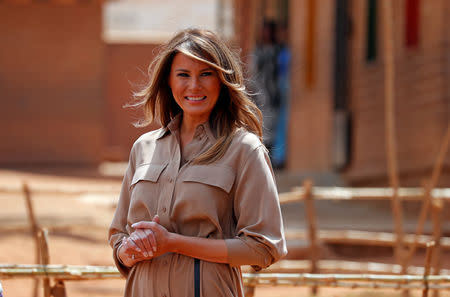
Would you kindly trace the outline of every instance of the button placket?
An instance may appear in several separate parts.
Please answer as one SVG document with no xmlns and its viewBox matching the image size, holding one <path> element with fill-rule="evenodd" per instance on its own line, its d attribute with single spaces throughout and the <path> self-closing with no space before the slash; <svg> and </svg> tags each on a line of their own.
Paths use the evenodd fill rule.
<svg viewBox="0 0 450 297">
<path fill-rule="evenodd" d="M 161 213 L 164 214 L 167 219 L 168 222 L 169 220 L 169 209 L 172 202 L 173 196 L 173 191 L 175 186 L 176 176 L 178 172 L 177 166 L 180 164 L 174 164 L 167 169 L 169 169 L 169 176 L 167 182 L 167 184 L 165 194 L 166 192 L 165 197 L 161 202 L 162 202 L 160 206 Z"/>
<path fill-rule="evenodd" d="M 169 214 L 169 208 L 170 208 L 175 178 L 178 171 L 180 157 L 180 153 L 178 141 L 174 138 L 173 138 L 170 145 L 172 152 L 170 155 L 171 161 L 166 168 L 167 175 L 166 175 L 164 183 L 165 183 L 159 200 L 160 202 L 158 208 L 158 214 L 160 214 L 161 223 L 166 224 L 164 225 L 169 225 L 170 221 Z"/>
</svg>

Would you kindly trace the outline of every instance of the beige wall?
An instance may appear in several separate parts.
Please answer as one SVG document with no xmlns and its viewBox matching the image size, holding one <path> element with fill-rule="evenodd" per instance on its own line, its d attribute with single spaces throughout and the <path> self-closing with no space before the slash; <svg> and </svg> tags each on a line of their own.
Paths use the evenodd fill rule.
<svg viewBox="0 0 450 297">
<path fill-rule="evenodd" d="M 448 106 L 448 97 L 445 96 L 446 80 L 444 61 L 448 55 L 448 44 L 445 48 L 446 39 L 444 28 L 444 0 L 421 1 L 419 48 L 405 48 L 403 38 L 403 1 L 399 1 L 395 8 L 395 94 L 397 155 L 402 184 L 420 185 L 422 179 L 429 176 L 437 155 L 449 119 Z M 351 111 L 354 118 L 354 136 L 352 162 L 346 176 L 353 184 L 386 183 L 386 160 L 385 148 L 384 73 L 381 25 L 382 11 L 379 5 L 378 33 L 378 56 L 374 62 L 367 63 L 365 59 L 365 1 L 353 1 L 352 12 L 354 33 L 351 44 Z"/>
<path fill-rule="evenodd" d="M 309 89 L 305 82 L 305 74 L 306 56 L 305 58 L 307 0 L 298 1 L 290 1 L 290 32 L 292 55 L 291 73 L 292 77 L 291 90 L 291 103 L 289 121 L 287 168 L 292 171 L 329 171 L 332 166 L 331 154 L 332 134 L 332 123 L 333 95 L 332 91 L 333 85 L 332 77 L 334 22 L 334 0 L 321 1 L 316 7 L 315 28 L 315 37 L 313 67 L 315 72 L 314 77 L 314 85 Z"/>
<path fill-rule="evenodd" d="M 88 163 L 97 162 L 100 158 L 104 142 L 103 110 L 103 80 L 104 46 L 99 37 L 101 32 L 101 14 L 100 5 L 92 2 L 75 5 L 61 5 L 44 2 L 22 4 L 0 3 L 0 71 L 0 94 L 1 98 L 0 119 L 0 164 L 56 163 Z"/>
<path fill-rule="evenodd" d="M 138 129 L 131 124 L 142 116 L 138 111 L 122 108 L 124 104 L 132 101 L 132 91 L 145 82 L 147 68 L 154 55 L 155 45 L 141 44 L 134 45 L 116 44 L 105 44 L 101 39 L 101 4 L 85 4 L 75 3 L 68 5 L 49 3 L 29 3 L 25 5 L 5 4 L 0 5 L 0 29 L 1 43 L 7 46 L 0 47 L 0 94 L 2 98 L 0 113 L 0 125 L 5 128 L 0 130 L 0 164 L 6 165 L 47 164 L 96 164 L 103 160 L 127 160 L 132 143 L 142 133 L 157 126 Z"/>
<path fill-rule="evenodd" d="M 112 160 L 127 160 L 132 145 L 137 138 L 143 133 L 151 129 L 156 129 L 156 125 L 143 128 L 135 128 L 132 124 L 142 117 L 142 112 L 137 110 L 128 108 L 124 109 L 123 106 L 127 103 L 133 102 L 132 92 L 137 91 L 141 86 L 147 82 L 147 69 L 157 50 L 157 46 L 149 44 L 108 44 L 106 47 L 105 84 L 106 118 L 105 117 L 106 134 L 105 159 Z"/>
</svg>

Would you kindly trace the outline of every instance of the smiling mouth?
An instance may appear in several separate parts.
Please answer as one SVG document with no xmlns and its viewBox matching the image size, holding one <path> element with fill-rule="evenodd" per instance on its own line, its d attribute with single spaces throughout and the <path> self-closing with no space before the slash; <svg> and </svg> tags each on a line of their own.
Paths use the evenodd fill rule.
<svg viewBox="0 0 450 297">
<path fill-rule="evenodd" d="M 197 97 L 191 96 L 187 96 L 184 98 L 190 101 L 201 101 L 206 99 L 206 96 L 201 96 Z"/>
</svg>

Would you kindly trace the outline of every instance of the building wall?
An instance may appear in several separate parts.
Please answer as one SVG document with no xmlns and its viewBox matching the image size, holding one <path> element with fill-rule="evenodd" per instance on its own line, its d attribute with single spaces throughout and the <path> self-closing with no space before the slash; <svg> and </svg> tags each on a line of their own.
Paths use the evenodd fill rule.
<svg viewBox="0 0 450 297">
<path fill-rule="evenodd" d="M 0 2 L 0 71 L 0 92 L 2 99 L 0 105 L 0 164 L 75 163 L 90 163 L 99 161 L 104 143 L 103 65 L 104 61 L 104 46 L 100 38 L 101 30 L 101 5 L 90 1 L 82 4 L 64 5 L 45 2 L 18 4 Z"/>
<path fill-rule="evenodd" d="M 290 16 L 289 30 L 292 52 L 291 75 L 291 102 L 289 119 L 287 167 L 289 171 L 330 171 L 332 167 L 331 151 L 332 139 L 332 128 L 333 104 L 332 97 L 333 83 L 332 79 L 334 22 L 334 0 L 321 1 L 320 5 L 316 3 L 315 15 L 313 19 L 314 36 L 312 65 L 313 75 L 313 84 L 309 87 L 306 81 L 308 59 L 306 55 L 307 47 L 307 17 L 308 5 L 314 1 L 301 0 L 299 1 L 290 1 Z"/>
<path fill-rule="evenodd" d="M 147 69 L 154 56 L 157 51 L 157 45 L 147 44 L 107 44 L 106 49 L 105 82 L 105 90 L 106 112 L 105 124 L 107 128 L 106 135 L 106 142 L 104 158 L 108 160 L 127 160 L 132 145 L 137 138 L 144 132 L 157 128 L 157 124 L 142 128 L 137 128 L 132 124 L 144 116 L 140 110 L 129 108 L 123 108 L 125 104 L 133 102 L 133 92 L 138 90 L 147 83 Z"/>
<path fill-rule="evenodd" d="M 419 44 L 417 48 L 406 48 L 404 40 L 404 1 L 398 1 L 394 7 L 395 69 L 395 94 L 397 155 L 401 185 L 420 185 L 424 178 L 429 177 L 449 121 L 448 99 L 445 95 L 447 82 L 445 59 L 448 58 L 448 46 L 444 23 L 445 0 L 420 1 Z M 381 5 L 378 6 L 377 59 L 368 63 L 365 58 L 366 18 L 366 1 L 352 1 L 351 13 L 354 25 L 351 43 L 351 112 L 353 116 L 353 131 L 352 162 L 346 173 L 347 179 L 354 184 L 387 184 L 387 172 L 385 146 L 384 63 L 383 50 L 382 15 Z M 450 185 L 445 176 L 443 182 Z"/>
<path fill-rule="evenodd" d="M 126 160 L 132 143 L 141 134 L 157 126 L 135 129 L 131 123 L 142 115 L 137 111 L 121 109 L 123 105 L 132 99 L 132 92 L 145 82 L 145 74 L 157 48 L 154 44 L 105 44 L 101 39 L 101 4 L 72 2 L 66 5 L 44 2 L 22 4 L 0 3 L 0 40 L 2 45 L 0 49 L 0 93 L 2 100 L 0 111 L 0 125 L 5 128 L 0 130 L 0 164 L 75 163 L 97 163 L 102 160 Z M 449 120 L 449 44 L 450 38 L 448 29 L 450 6 L 447 0 L 421 1 L 420 40 L 418 48 L 405 48 L 403 40 L 404 30 L 403 0 L 395 2 L 396 115 L 399 168 L 402 174 L 401 185 L 419 185 L 424 178 L 429 176 Z M 313 21 L 313 41 L 308 43 L 308 7 L 314 0 L 289 1 L 289 30 L 292 53 L 292 65 L 291 102 L 289 120 L 287 170 L 294 172 L 333 172 L 332 146 L 333 132 L 333 83 L 335 19 L 335 0 L 325 0 L 316 5 Z M 365 59 L 366 1 L 351 1 L 352 32 L 350 44 L 350 110 L 353 120 L 353 136 L 351 162 L 343 176 L 354 185 L 387 184 L 384 120 L 384 82 L 382 46 L 381 6 L 378 10 L 378 58 L 369 64 Z M 250 0 L 244 4 L 235 1 L 237 42 L 243 47 L 242 58 L 247 62 L 257 33 L 257 25 L 262 21 L 261 2 Z M 442 182 L 449 186 L 448 169 L 449 157 L 446 161 Z M 308 64 L 313 71 L 312 82 L 307 82 Z M 307 56 L 308 46 L 312 46 L 312 58 Z"/>
<path fill-rule="evenodd" d="M 7 46 L 0 47 L 0 92 L 2 99 L 0 114 L 0 125 L 5 128 L 0 130 L 0 164 L 6 165 L 75 164 L 96 164 L 103 160 L 127 160 L 130 148 L 139 135 L 158 126 L 154 125 L 138 129 L 131 124 L 143 116 L 140 112 L 130 109 L 123 109 L 123 105 L 132 101 L 132 91 L 138 89 L 145 81 L 147 68 L 154 55 L 155 45 L 143 44 L 105 44 L 101 38 L 101 5 L 93 3 L 79 3 L 75 2 L 69 4 L 29 2 L 25 4 L 3 3 L 0 7 L 0 33 L 1 43 Z"/>
</svg>

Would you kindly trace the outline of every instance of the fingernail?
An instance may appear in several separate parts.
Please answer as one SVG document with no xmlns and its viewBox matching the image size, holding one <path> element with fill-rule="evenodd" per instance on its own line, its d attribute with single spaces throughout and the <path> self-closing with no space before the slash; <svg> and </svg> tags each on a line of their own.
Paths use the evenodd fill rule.
<svg viewBox="0 0 450 297">
<path fill-rule="evenodd" d="M 148 257 L 148 253 L 146 252 L 144 252 L 144 256 L 147 257 Z"/>
<path fill-rule="evenodd" d="M 153 253 L 154 252 L 150 251 L 150 257 L 153 257 Z"/>
<path fill-rule="evenodd" d="M 157 250 L 156 246 L 154 246 L 152 247 L 154 252 L 158 251 Z"/>
<path fill-rule="evenodd" d="M 137 253 L 138 252 L 141 252 L 141 249 L 140 248 L 136 248 Z"/>
</svg>

